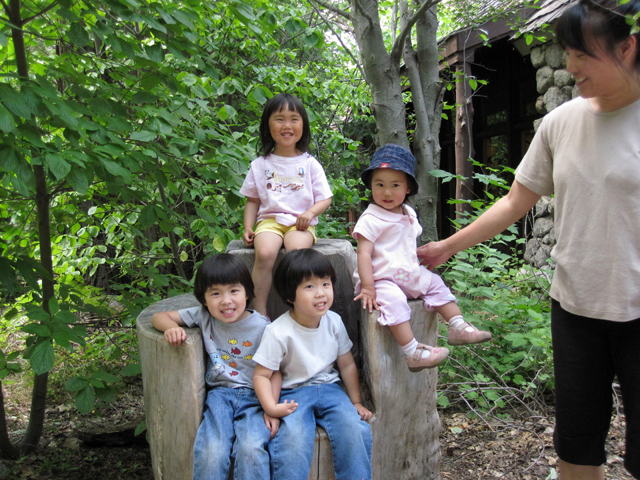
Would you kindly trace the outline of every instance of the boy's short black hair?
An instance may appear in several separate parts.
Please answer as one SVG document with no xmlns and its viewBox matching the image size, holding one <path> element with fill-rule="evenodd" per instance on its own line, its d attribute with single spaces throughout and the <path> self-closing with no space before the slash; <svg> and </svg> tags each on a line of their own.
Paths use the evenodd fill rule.
<svg viewBox="0 0 640 480">
<path fill-rule="evenodd" d="M 310 248 L 288 252 L 277 267 L 273 278 L 273 282 L 277 292 L 284 302 L 293 307 L 296 295 L 296 291 L 299 285 L 305 281 L 313 277 L 321 278 L 330 277 L 333 286 L 335 286 L 336 278 L 336 273 L 328 258 L 321 253 Z"/>
<path fill-rule="evenodd" d="M 212 285 L 227 285 L 240 284 L 244 287 L 247 297 L 247 302 L 251 301 L 254 297 L 254 286 L 249 269 L 236 254 L 221 253 L 206 258 L 200 266 L 197 271 L 194 282 L 194 294 L 197 300 L 205 307 L 205 293 Z"/>
</svg>

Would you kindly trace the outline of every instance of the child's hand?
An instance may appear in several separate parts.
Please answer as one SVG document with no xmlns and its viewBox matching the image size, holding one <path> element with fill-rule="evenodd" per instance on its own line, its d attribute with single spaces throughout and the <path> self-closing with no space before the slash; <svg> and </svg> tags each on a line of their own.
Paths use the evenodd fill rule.
<svg viewBox="0 0 640 480">
<path fill-rule="evenodd" d="M 271 432 L 270 437 L 270 439 L 273 439 L 277 433 L 279 429 L 280 423 L 280 419 L 269 416 L 267 413 L 264 413 L 264 418 L 265 424 L 270 431 Z"/>
<path fill-rule="evenodd" d="M 164 337 L 167 342 L 168 343 L 173 346 L 178 346 L 182 344 L 186 339 L 187 335 L 184 329 L 178 326 L 179 327 L 174 327 L 167 329 L 164 333 Z"/>
<path fill-rule="evenodd" d="M 255 234 L 253 230 L 254 229 L 245 229 L 244 233 L 243 234 L 243 238 L 244 244 L 248 247 L 249 247 L 253 246 Z"/>
<path fill-rule="evenodd" d="M 363 309 L 368 309 L 369 313 L 371 313 L 373 309 L 379 310 L 379 306 L 376 301 L 376 296 L 375 289 L 363 288 L 360 294 L 354 298 L 354 301 L 361 299 L 362 303 Z"/>
<path fill-rule="evenodd" d="M 294 412 L 297 408 L 298 404 L 293 400 L 289 400 L 287 403 L 286 399 L 283 403 L 279 403 L 274 407 L 270 409 L 269 415 L 276 418 L 281 418 L 286 416 Z"/>
<path fill-rule="evenodd" d="M 357 403 L 353 405 L 357 408 L 356 409 L 362 420 L 367 421 L 372 417 L 372 412 L 365 408 L 361 403 Z"/>
<path fill-rule="evenodd" d="M 306 231 L 310 225 L 314 217 L 314 213 L 307 211 L 297 217 L 296 224 L 296 230 L 301 231 Z"/>
</svg>

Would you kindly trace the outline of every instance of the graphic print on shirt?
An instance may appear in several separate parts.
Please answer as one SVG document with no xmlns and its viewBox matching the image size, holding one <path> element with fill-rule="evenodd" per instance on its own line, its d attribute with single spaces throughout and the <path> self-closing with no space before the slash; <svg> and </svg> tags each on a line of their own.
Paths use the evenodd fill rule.
<svg viewBox="0 0 640 480">
<path fill-rule="evenodd" d="M 393 277 L 395 281 L 398 285 L 402 285 L 409 282 L 411 278 L 410 272 L 406 270 L 403 268 L 399 268 L 396 272 Z"/>
<path fill-rule="evenodd" d="M 305 171 L 304 167 L 298 167 L 298 176 L 280 176 L 275 170 L 268 168 L 264 171 L 266 179 L 266 188 L 269 190 L 280 192 L 284 190 L 297 191 L 303 189 L 304 187 L 303 179 L 305 175 Z"/>
<path fill-rule="evenodd" d="M 220 361 L 221 359 L 218 353 L 211 353 L 210 356 L 211 363 L 211 367 L 207 373 L 205 378 L 206 382 L 210 383 L 214 383 L 220 375 L 224 374 L 226 369 L 224 364 Z"/>
</svg>

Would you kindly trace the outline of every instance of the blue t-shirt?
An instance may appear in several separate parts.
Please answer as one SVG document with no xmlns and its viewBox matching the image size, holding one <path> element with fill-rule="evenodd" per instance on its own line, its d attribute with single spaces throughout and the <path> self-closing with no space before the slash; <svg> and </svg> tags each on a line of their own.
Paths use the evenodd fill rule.
<svg viewBox="0 0 640 480">
<path fill-rule="evenodd" d="M 206 379 L 207 387 L 253 388 L 253 372 L 256 364 L 252 360 L 259 344 L 265 328 L 269 323 L 267 318 L 254 311 L 250 310 L 251 314 L 246 318 L 232 323 L 226 323 L 217 319 L 210 314 L 206 307 L 198 306 L 177 311 L 180 317 L 185 324 L 190 327 L 198 326 L 202 332 L 205 350 L 208 356 Z"/>
</svg>

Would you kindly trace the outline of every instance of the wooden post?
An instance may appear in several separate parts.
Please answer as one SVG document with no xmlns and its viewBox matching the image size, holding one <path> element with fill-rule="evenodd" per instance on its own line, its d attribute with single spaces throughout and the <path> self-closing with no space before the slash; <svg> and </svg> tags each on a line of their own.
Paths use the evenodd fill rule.
<svg viewBox="0 0 640 480">
<path fill-rule="evenodd" d="M 439 434 L 441 426 L 436 406 L 437 369 L 427 369 L 414 374 L 409 371 L 400 348 L 387 327 L 378 324 L 379 312 L 362 311 L 362 346 L 364 365 L 364 374 L 372 397 L 374 414 L 372 422 L 373 446 L 372 457 L 374 480 L 440 480 L 439 465 Z M 436 312 L 426 312 L 422 301 L 413 300 L 409 302 L 411 310 L 411 325 L 416 339 L 420 342 L 435 346 L 437 335 Z"/>
<path fill-rule="evenodd" d="M 191 480 L 193 468 L 193 450 L 196 434 L 202 418 L 205 396 L 205 357 L 200 328 L 186 328 L 187 336 L 186 344 L 179 347 L 172 347 L 165 340 L 163 334 L 155 329 L 150 322 L 152 315 L 157 312 L 178 310 L 200 305 L 191 293 L 159 301 L 146 309 L 137 318 L 137 331 L 142 372 L 145 412 L 154 476 L 155 480 Z"/>
</svg>

